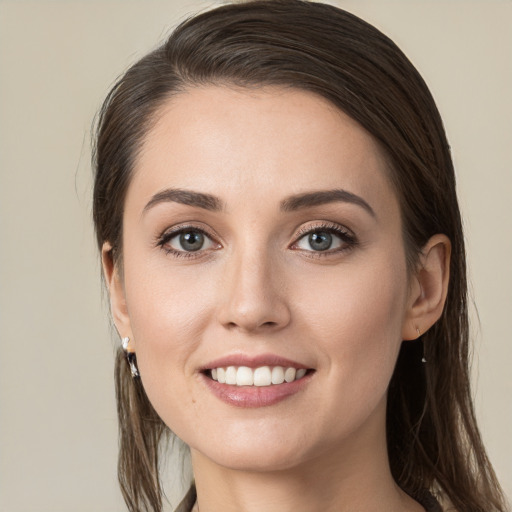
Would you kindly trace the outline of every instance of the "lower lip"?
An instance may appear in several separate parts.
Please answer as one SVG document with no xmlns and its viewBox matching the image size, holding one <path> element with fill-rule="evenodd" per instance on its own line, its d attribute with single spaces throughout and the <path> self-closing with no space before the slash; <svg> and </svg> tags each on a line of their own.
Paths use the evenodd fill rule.
<svg viewBox="0 0 512 512">
<path fill-rule="evenodd" d="M 210 391 L 218 398 L 229 405 L 242 408 L 253 408 L 270 406 L 278 403 L 294 395 L 302 390 L 310 382 L 313 373 L 308 373 L 307 375 L 293 382 L 267 386 L 238 386 L 223 384 L 216 381 L 203 374 L 202 377 Z"/>
</svg>

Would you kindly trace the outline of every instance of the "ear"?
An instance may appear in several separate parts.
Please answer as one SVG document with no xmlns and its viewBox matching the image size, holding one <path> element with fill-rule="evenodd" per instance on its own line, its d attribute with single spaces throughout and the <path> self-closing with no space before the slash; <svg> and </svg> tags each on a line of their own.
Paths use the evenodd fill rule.
<svg viewBox="0 0 512 512">
<path fill-rule="evenodd" d="M 113 320 L 120 337 L 127 337 L 133 339 L 129 317 L 126 302 L 124 287 L 118 266 L 115 265 L 112 254 L 112 247 L 109 242 L 105 242 L 102 247 L 102 264 L 105 281 L 108 289 L 110 300 L 110 307 Z"/>
<path fill-rule="evenodd" d="M 423 248 L 420 257 L 417 272 L 411 277 L 410 295 L 402 335 L 402 340 L 412 340 L 417 338 L 431 327 L 442 315 L 448 289 L 451 248 L 451 243 L 447 236 L 442 234 L 437 234 L 430 238 Z"/>
</svg>

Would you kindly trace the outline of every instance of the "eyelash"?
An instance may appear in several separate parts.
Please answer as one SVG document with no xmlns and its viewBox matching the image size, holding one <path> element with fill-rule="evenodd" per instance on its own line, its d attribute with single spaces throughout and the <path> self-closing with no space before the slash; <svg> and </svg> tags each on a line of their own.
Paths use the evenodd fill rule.
<svg viewBox="0 0 512 512">
<path fill-rule="evenodd" d="M 320 223 L 303 227 L 299 230 L 295 236 L 296 241 L 291 246 L 292 249 L 301 251 L 305 253 L 307 257 L 314 258 L 320 258 L 327 257 L 349 251 L 355 248 L 359 243 L 354 233 L 348 229 L 337 224 L 329 222 L 320 222 Z M 316 232 L 325 232 L 336 235 L 340 239 L 343 244 L 341 248 L 329 249 L 324 251 L 304 250 L 296 247 L 301 240 Z"/>
<path fill-rule="evenodd" d="M 301 228 L 294 236 L 295 240 L 290 247 L 293 250 L 297 250 L 307 254 L 307 257 L 316 258 L 328 257 L 333 255 L 351 250 L 358 245 L 358 241 L 355 235 L 349 230 L 337 224 L 327 222 L 323 222 L 315 225 Z M 156 246 L 160 247 L 166 254 L 178 258 L 199 258 L 205 255 L 205 250 L 201 249 L 194 251 L 182 251 L 174 249 L 167 245 L 172 239 L 183 233 L 192 232 L 200 233 L 209 239 L 220 249 L 221 245 L 215 241 L 215 237 L 203 228 L 192 225 L 182 225 L 165 232 L 156 238 Z M 307 236 L 316 232 L 325 232 L 336 235 L 343 242 L 343 247 L 334 249 L 334 250 L 329 249 L 325 251 L 304 250 L 296 247 L 299 242 Z"/>
<path fill-rule="evenodd" d="M 160 247 L 166 254 L 178 258 L 197 258 L 204 255 L 204 250 L 192 251 L 184 251 L 176 250 L 167 245 L 172 239 L 183 233 L 192 232 L 200 233 L 209 239 L 213 241 L 213 243 L 220 247 L 219 243 L 214 241 L 215 237 L 203 228 L 192 225 L 182 225 L 174 228 L 170 231 L 165 232 L 157 238 L 156 245 Z"/>
</svg>

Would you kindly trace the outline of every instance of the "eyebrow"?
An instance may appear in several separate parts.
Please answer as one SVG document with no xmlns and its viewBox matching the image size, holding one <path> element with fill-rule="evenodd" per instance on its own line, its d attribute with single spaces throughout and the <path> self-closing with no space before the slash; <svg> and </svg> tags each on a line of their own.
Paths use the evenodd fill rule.
<svg viewBox="0 0 512 512">
<path fill-rule="evenodd" d="M 332 190 L 327 190 L 310 192 L 297 195 L 291 196 L 282 201 L 280 207 L 282 211 L 287 212 L 295 211 L 304 208 L 322 205 L 334 202 L 341 202 L 350 203 L 361 207 L 369 213 L 373 217 L 377 216 L 372 208 L 364 199 L 357 195 L 342 189 L 334 189 Z"/>
<path fill-rule="evenodd" d="M 357 195 L 342 189 L 335 189 L 331 190 L 326 190 L 309 192 L 291 196 L 280 202 L 280 210 L 284 212 L 292 212 L 305 208 L 317 206 L 335 202 L 344 202 L 354 204 L 361 207 L 369 213 L 372 217 L 377 217 L 374 211 L 371 207 L 364 199 Z M 220 198 L 210 194 L 180 189 L 166 189 L 153 196 L 144 208 L 143 214 L 158 204 L 169 202 L 174 202 L 204 209 L 210 211 L 217 212 L 223 210 L 224 205 Z"/>
<path fill-rule="evenodd" d="M 203 193 L 180 189 L 166 189 L 154 195 L 144 208 L 143 214 L 158 204 L 169 202 L 174 202 L 182 204 L 201 208 L 207 210 L 216 212 L 223 210 L 223 202 L 218 198 L 210 194 Z"/>
</svg>

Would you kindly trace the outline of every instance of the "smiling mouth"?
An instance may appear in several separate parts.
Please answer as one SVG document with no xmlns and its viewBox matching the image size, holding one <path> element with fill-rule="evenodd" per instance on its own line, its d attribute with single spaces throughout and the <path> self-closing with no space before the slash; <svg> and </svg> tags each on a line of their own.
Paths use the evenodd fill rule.
<svg viewBox="0 0 512 512">
<path fill-rule="evenodd" d="M 220 367 L 206 370 L 204 373 L 213 380 L 223 384 L 234 386 L 242 386 L 265 387 L 292 382 L 303 379 L 306 375 L 315 370 L 310 370 L 303 368 L 299 368 L 279 366 L 263 366 L 255 368 L 251 368 L 246 366 L 229 366 L 227 367 Z"/>
</svg>

